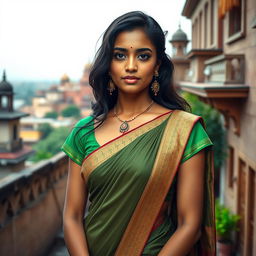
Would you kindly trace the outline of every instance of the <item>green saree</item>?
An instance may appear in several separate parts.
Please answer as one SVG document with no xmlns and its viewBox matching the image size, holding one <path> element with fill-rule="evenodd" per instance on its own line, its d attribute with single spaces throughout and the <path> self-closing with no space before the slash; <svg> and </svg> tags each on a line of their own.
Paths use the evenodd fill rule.
<svg viewBox="0 0 256 256">
<path fill-rule="evenodd" d="M 125 232 L 137 205 L 150 178 L 151 174 L 168 120 L 172 117 L 172 112 L 168 112 L 142 125 L 99 147 L 85 156 L 82 165 L 82 173 L 87 183 L 90 204 L 88 212 L 84 222 L 85 232 L 90 254 L 90 256 L 111 256 L 115 255 L 116 251 Z M 143 247 L 142 255 L 157 255 L 161 249 L 175 231 L 177 227 L 177 214 L 175 206 L 177 176 L 176 174 L 165 198 L 165 203 L 172 205 L 172 213 L 164 212 L 164 219 L 152 228 L 147 240 Z M 188 153 L 184 153 L 181 162 L 187 159 L 200 150 L 213 144 L 206 135 L 195 144 L 190 147 L 194 150 Z M 74 160 L 78 158 L 67 140 L 61 149 L 70 156 Z M 215 255 L 213 254 L 200 254 L 199 248 L 195 255 Z"/>
</svg>

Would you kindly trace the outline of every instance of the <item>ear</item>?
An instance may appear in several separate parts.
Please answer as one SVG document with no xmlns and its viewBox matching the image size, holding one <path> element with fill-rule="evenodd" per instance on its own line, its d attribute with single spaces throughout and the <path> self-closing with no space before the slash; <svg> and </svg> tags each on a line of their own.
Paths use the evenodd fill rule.
<svg viewBox="0 0 256 256">
<path fill-rule="evenodd" d="M 155 67 L 155 71 L 158 71 L 161 65 L 161 60 L 158 60 L 156 66 Z"/>
</svg>

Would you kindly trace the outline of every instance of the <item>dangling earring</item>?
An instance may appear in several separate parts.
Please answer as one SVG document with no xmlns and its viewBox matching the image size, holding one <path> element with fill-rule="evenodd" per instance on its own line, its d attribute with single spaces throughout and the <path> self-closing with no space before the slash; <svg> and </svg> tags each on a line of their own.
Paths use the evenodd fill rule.
<svg viewBox="0 0 256 256">
<path fill-rule="evenodd" d="M 114 90 L 115 90 L 115 86 L 111 78 L 110 78 L 107 89 L 109 92 L 109 93 L 111 97 Z"/>
<path fill-rule="evenodd" d="M 158 80 L 159 75 L 158 71 L 155 71 L 154 77 L 154 81 L 151 86 L 152 91 L 154 94 L 154 96 L 157 96 L 158 93 L 160 88 L 160 85 L 157 80 Z"/>
</svg>

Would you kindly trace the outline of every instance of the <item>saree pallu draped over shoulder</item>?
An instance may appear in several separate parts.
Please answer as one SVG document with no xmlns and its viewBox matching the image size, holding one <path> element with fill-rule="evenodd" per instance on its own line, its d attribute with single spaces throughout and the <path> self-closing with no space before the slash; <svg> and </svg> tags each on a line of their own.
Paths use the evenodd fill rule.
<svg viewBox="0 0 256 256">
<path fill-rule="evenodd" d="M 150 239 L 155 221 L 165 200 L 168 193 L 172 187 L 184 151 L 193 126 L 201 118 L 183 111 L 176 110 L 160 116 L 151 121 L 140 126 L 100 147 L 85 158 L 82 167 L 82 174 L 87 184 L 90 204 L 88 214 L 85 219 L 85 230 L 90 256 L 140 256 L 147 249 L 147 255 L 158 255 L 153 253 L 149 254 L 154 239 Z M 204 204 L 201 237 L 194 247 L 189 255 L 208 256 L 215 256 L 215 235 L 214 212 L 212 155 L 207 149 L 207 159 L 205 169 L 205 187 Z M 157 243 L 161 248 L 172 234 L 167 231 L 159 235 Z M 170 204 L 170 210 L 174 207 Z M 167 226 L 170 230 L 174 228 Z"/>
</svg>

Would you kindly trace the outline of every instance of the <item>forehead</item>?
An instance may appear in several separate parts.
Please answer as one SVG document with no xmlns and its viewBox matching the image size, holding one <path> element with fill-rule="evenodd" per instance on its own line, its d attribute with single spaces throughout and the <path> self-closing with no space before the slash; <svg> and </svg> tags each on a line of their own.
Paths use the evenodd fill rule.
<svg viewBox="0 0 256 256">
<path fill-rule="evenodd" d="M 115 41 L 114 46 L 115 47 L 120 47 L 129 49 L 130 48 L 136 48 L 134 49 L 143 48 L 150 48 L 154 50 L 156 48 L 155 47 L 152 43 L 147 35 L 143 30 L 138 28 L 130 31 L 124 31 L 118 34 Z"/>
</svg>

